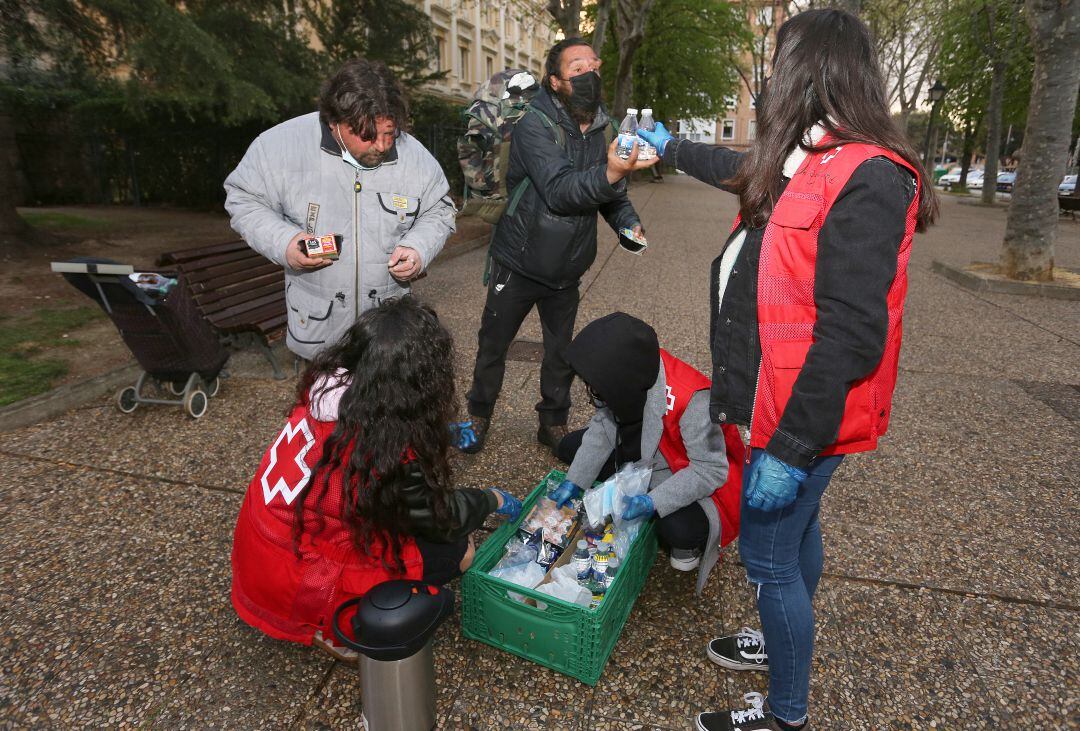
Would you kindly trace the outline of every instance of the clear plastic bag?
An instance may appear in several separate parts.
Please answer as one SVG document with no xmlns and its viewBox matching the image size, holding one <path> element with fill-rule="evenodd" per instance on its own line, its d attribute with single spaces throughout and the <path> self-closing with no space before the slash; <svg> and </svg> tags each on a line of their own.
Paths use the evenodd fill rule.
<svg viewBox="0 0 1080 731">
<path fill-rule="evenodd" d="M 583 500 L 589 524 L 593 526 L 601 525 L 607 516 L 611 516 L 617 528 L 624 523 L 621 518 L 626 498 L 647 493 L 653 470 L 653 462 L 641 461 L 625 465 L 614 475 L 601 485 L 586 492 Z"/>
<path fill-rule="evenodd" d="M 592 599 L 591 591 L 578 583 L 576 568 L 571 564 L 565 564 L 554 569 L 549 576 L 549 581 L 537 587 L 537 591 L 578 605 L 587 607 Z"/>
</svg>

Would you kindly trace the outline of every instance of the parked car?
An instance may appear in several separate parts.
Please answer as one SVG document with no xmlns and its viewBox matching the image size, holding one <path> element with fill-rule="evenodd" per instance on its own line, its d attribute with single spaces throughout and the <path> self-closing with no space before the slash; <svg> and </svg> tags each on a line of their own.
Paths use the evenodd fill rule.
<svg viewBox="0 0 1080 731">
<path fill-rule="evenodd" d="M 1058 187 L 1058 195 L 1073 195 L 1076 190 L 1077 180 L 1078 176 L 1075 174 L 1065 176 L 1062 182 Z"/>
<path fill-rule="evenodd" d="M 1015 183 L 1016 176 L 1016 172 L 1001 172 L 998 176 L 996 186 L 997 192 L 1012 193 L 1013 187 Z"/>
<path fill-rule="evenodd" d="M 959 185 L 961 170 L 960 168 L 955 168 L 940 178 L 938 183 L 945 191 L 949 191 L 953 188 Z M 976 169 L 969 169 L 966 182 L 969 189 L 973 187 L 973 183 L 977 178 L 980 182 L 981 189 L 981 179 L 983 174 L 982 170 Z"/>
<path fill-rule="evenodd" d="M 974 191 L 981 191 L 983 186 L 984 174 L 982 169 L 970 171 L 967 180 L 967 189 Z"/>
</svg>

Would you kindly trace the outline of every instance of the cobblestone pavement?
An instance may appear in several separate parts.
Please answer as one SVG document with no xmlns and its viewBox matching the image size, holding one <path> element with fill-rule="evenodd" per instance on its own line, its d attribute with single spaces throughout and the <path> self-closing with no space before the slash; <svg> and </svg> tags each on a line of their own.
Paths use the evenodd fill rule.
<svg viewBox="0 0 1080 731">
<path fill-rule="evenodd" d="M 822 504 L 827 568 L 816 602 L 819 631 L 810 710 L 820 729 L 1080 728 L 1080 429 L 1080 303 L 968 292 L 929 272 L 934 257 L 959 264 L 996 258 L 1006 212 L 963 206 L 947 197 L 941 224 L 915 242 L 900 379 L 892 428 L 878 452 L 845 460 Z M 265 446 L 279 428 L 293 384 L 275 381 L 256 355 L 244 352 L 204 420 L 189 422 L 176 408 L 144 407 L 126 417 L 106 398 L 50 422 L 5 435 L 0 445 L 0 634 L 3 644 L 0 727 L 117 728 L 357 728 L 361 711 L 358 674 L 309 649 L 266 639 L 236 619 L 228 601 L 230 536 L 242 493 Z M 695 712 L 738 704 L 746 691 L 765 691 L 765 675 L 724 672 L 705 658 L 705 643 L 715 634 L 757 625 L 753 600 L 734 551 L 728 550 L 701 599 L 693 597 L 693 575 L 675 573 L 660 554 L 598 685 L 594 688 L 462 637 L 456 617 L 441 630 L 436 643 L 439 725 L 445 729 L 689 729 Z M 707 271 L 735 211 L 734 198 L 682 177 L 668 176 L 663 185 L 638 184 L 632 194 L 652 242 L 643 258 L 614 250 L 614 235 L 603 231 L 598 260 L 584 283 L 579 324 L 619 308 L 652 322 L 669 350 L 707 370 Z M 488 449 L 458 463 L 460 484 L 503 484 L 522 497 L 555 462 L 534 442 L 538 363 L 511 362 Z M 416 290 L 434 304 L 457 338 L 458 388 L 466 389 L 482 302 L 482 250 L 439 264 Z M 1080 266 L 1080 224 L 1061 221 L 1057 263 Z M 576 392 L 575 424 L 588 417 L 583 392 Z M 539 341 L 539 323 L 531 317 L 520 337 Z"/>
</svg>

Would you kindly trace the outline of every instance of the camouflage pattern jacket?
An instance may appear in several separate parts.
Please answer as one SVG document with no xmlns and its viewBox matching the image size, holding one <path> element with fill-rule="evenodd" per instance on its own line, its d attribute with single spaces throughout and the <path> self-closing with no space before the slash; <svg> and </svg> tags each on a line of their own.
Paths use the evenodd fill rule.
<svg viewBox="0 0 1080 731">
<path fill-rule="evenodd" d="M 555 133 L 545 125 L 539 115 L 528 111 L 515 125 L 506 188 L 511 191 L 524 176 L 532 180 L 515 209 L 507 210 L 497 225 L 491 251 L 493 259 L 516 273 L 555 289 L 574 287 L 596 258 L 597 212 L 616 230 L 637 225 L 639 218 L 628 198 L 625 179 L 612 186 L 606 179 L 607 148 L 604 131 L 611 120 L 602 106 L 591 127 L 583 134 L 564 108 L 545 88 L 530 102 L 563 128 L 566 149 L 558 144 Z"/>
</svg>

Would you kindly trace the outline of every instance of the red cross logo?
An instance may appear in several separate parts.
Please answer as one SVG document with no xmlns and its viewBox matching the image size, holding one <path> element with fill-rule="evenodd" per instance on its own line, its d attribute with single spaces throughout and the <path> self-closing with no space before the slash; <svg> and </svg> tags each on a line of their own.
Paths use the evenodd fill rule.
<svg viewBox="0 0 1080 731">
<path fill-rule="evenodd" d="M 280 493 L 286 504 L 290 505 L 310 479 L 311 471 L 305 461 L 305 456 L 314 444 L 315 440 L 305 417 L 297 425 L 286 424 L 271 448 L 269 464 L 261 477 L 261 482 L 265 503 L 269 504 L 275 495 Z M 300 434 L 303 439 L 294 439 Z"/>
</svg>

